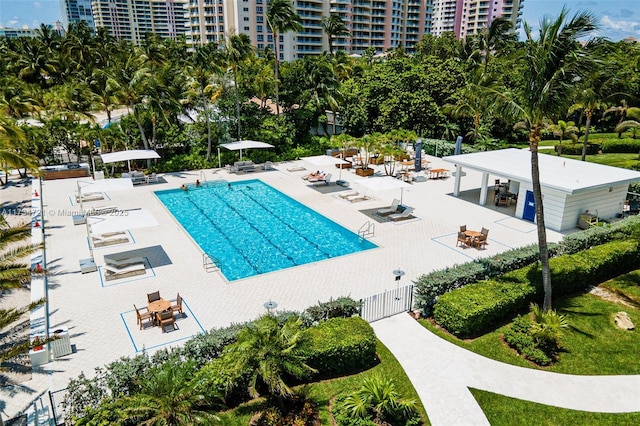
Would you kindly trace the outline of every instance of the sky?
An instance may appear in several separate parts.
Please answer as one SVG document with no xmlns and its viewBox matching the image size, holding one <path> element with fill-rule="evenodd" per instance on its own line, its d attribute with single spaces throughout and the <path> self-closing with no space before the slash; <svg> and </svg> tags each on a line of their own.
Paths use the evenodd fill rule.
<svg viewBox="0 0 640 426">
<path fill-rule="evenodd" d="M 570 16 L 581 10 L 592 11 L 597 17 L 602 28 L 597 35 L 617 41 L 629 36 L 640 38 L 640 0 L 524 0 L 524 6 L 522 18 L 535 30 L 544 16 L 557 17 L 564 4 L 569 10 Z M 60 0 L 0 0 L 0 27 L 27 27 L 38 28 L 41 23 L 50 24 L 57 20 L 62 20 Z"/>
</svg>

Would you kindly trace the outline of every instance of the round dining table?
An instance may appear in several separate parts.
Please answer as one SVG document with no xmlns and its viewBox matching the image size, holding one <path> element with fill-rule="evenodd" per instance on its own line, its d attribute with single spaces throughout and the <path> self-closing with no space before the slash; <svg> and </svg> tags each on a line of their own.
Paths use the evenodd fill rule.
<svg viewBox="0 0 640 426">
<path fill-rule="evenodd" d="M 161 299 L 151 302 L 148 303 L 148 311 L 155 313 L 164 311 L 170 308 L 171 306 L 171 302 L 167 300 Z"/>
</svg>

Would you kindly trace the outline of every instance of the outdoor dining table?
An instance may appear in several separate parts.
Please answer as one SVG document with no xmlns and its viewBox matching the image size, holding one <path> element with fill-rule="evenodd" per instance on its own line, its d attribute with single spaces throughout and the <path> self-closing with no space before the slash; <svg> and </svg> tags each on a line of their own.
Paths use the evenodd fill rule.
<svg viewBox="0 0 640 426">
<path fill-rule="evenodd" d="M 164 311 L 170 308 L 172 303 L 168 300 L 162 299 L 161 299 L 148 303 L 148 311 L 154 313 L 154 314 L 160 312 Z"/>
<path fill-rule="evenodd" d="M 436 179 L 448 177 L 447 176 L 449 169 L 439 168 L 437 169 L 430 169 L 429 171 L 429 175 L 430 179 Z"/>
<path fill-rule="evenodd" d="M 463 233 L 467 236 L 473 238 L 477 238 L 481 236 L 483 234 L 480 232 L 471 230 L 467 230 Z"/>
</svg>

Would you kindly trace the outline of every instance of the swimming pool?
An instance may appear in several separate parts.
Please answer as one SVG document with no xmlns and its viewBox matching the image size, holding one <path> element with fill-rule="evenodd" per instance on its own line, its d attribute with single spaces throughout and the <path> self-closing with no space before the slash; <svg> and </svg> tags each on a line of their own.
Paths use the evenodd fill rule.
<svg viewBox="0 0 640 426">
<path fill-rule="evenodd" d="M 376 245 L 339 225 L 259 180 L 249 180 L 229 184 L 225 181 L 206 182 L 201 187 L 189 186 L 188 192 L 180 189 L 157 191 L 154 193 L 208 256 L 219 261 L 221 271 L 229 281 L 235 280 L 374 248 Z"/>
</svg>

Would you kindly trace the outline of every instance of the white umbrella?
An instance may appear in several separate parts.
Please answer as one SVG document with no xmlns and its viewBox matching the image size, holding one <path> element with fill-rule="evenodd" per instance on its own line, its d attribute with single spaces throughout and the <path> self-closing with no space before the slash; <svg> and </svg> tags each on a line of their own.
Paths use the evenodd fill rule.
<svg viewBox="0 0 640 426">
<path fill-rule="evenodd" d="M 101 156 L 103 163 L 110 163 L 123 161 L 127 161 L 128 168 L 130 172 L 130 160 L 140 160 L 147 159 L 145 160 L 161 158 L 157 152 L 153 150 L 126 150 L 124 151 L 120 151 L 109 153 L 101 154 Z"/>
<path fill-rule="evenodd" d="M 340 158 L 327 155 L 320 155 L 316 156 L 308 157 L 303 157 L 300 159 L 311 164 L 318 167 L 327 166 L 333 166 L 337 164 L 346 164 L 349 162 Z M 340 167 L 339 176 L 339 182 L 341 179 L 341 175 L 342 167 Z"/>
<path fill-rule="evenodd" d="M 132 210 L 127 210 L 115 211 L 107 215 L 87 216 L 87 222 L 93 234 L 102 234 L 123 231 L 128 229 L 160 226 L 154 215 L 148 209 L 134 209 Z"/>
<path fill-rule="evenodd" d="M 270 144 L 264 142 L 249 140 L 240 140 L 242 141 L 237 141 L 229 143 L 219 145 L 230 150 L 240 150 L 240 160 L 242 160 L 242 150 L 254 148 L 273 148 L 274 146 Z M 218 155 L 220 158 L 220 153 L 218 148 Z"/>
<path fill-rule="evenodd" d="M 403 197 L 403 191 L 405 187 L 410 187 L 410 185 L 403 181 L 389 176 L 385 176 L 380 178 L 376 177 L 363 180 L 358 183 L 363 186 L 374 191 L 386 191 L 400 188 L 401 192 L 400 202 L 402 205 Z"/>
</svg>

